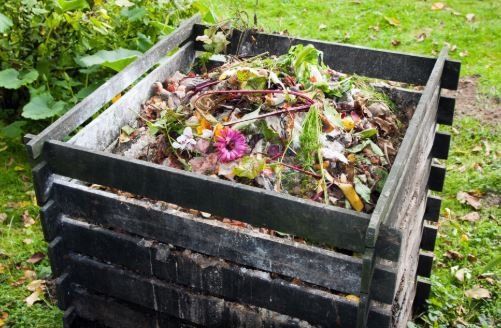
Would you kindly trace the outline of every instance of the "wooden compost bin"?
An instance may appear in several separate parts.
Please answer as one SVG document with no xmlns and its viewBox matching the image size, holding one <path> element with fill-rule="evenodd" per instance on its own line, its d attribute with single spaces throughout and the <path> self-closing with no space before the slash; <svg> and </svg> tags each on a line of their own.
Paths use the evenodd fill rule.
<svg viewBox="0 0 501 328">
<path fill-rule="evenodd" d="M 163 80 L 178 70 L 187 70 L 202 45 L 194 40 L 205 28 L 195 15 L 38 135 L 26 136 L 27 148 L 34 161 L 33 173 L 45 237 L 49 244 L 49 255 L 57 286 L 58 305 L 65 313 L 64 326 L 149 327 L 207 326 L 220 327 L 394 327 L 405 327 L 414 309 L 421 310 L 431 288 L 425 278 L 430 276 L 440 199 L 429 194 L 429 190 L 441 191 L 446 170 L 433 162 L 433 158 L 446 159 L 451 136 L 437 131 L 437 123 L 451 125 L 455 100 L 441 95 L 441 88 L 457 89 L 460 64 L 446 59 L 447 49 L 434 58 L 261 33 L 233 31 L 228 52 L 232 54 L 253 55 L 268 52 L 273 55 L 285 54 L 292 44 L 311 44 L 323 52 L 325 64 L 338 71 L 423 86 L 422 92 L 399 88 L 382 88 L 398 103 L 417 106 L 375 209 L 371 215 L 300 199 L 295 197 L 112 154 L 105 149 L 118 137 L 120 127 L 136 120 L 138 107 L 150 96 L 151 83 Z M 206 220 L 145 199 L 163 201 L 299 236 L 340 251 L 329 250 L 234 227 L 215 220 Z M 134 82 L 134 87 L 69 139 L 69 135 Z M 90 188 L 93 183 L 124 191 L 117 193 Z M 168 58 L 164 55 L 177 47 L 178 51 Z M 124 192 L 144 197 L 126 197 Z"/>
</svg>

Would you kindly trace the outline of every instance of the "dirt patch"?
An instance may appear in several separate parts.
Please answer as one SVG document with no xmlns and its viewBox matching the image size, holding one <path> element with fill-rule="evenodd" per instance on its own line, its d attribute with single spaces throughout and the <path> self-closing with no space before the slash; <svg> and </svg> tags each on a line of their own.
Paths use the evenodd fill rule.
<svg viewBox="0 0 501 328">
<path fill-rule="evenodd" d="M 501 105 L 499 99 L 488 97 L 478 92 L 478 77 L 474 76 L 470 77 L 466 77 L 459 80 L 459 87 L 456 96 L 455 118 L 468 117 L 474 117 L 485 123 L 492 124 L 497 124 L 501 123 Z"/>
</svg>

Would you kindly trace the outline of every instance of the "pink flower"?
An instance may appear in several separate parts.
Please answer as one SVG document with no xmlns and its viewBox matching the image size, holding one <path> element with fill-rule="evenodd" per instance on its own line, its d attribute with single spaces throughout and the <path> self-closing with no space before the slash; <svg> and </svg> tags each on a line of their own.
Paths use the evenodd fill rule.
<svg viewBox="0 0 501 328">
<path fill-rule="evenodd" d="M 242 157 L 247 150 L 247 146 L 245 138 L 243 134 L 236 130 L 227 127 L 221 130 L 217 136 L 215 145 L 218 151 L 218 156 L 221 162 L 229 162 Z"/>
</svg>

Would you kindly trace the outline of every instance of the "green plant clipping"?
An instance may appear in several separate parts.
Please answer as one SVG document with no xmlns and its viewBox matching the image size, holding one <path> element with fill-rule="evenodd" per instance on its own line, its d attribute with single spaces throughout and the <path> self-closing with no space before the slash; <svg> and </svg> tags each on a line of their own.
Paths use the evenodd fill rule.
<svg viewBox="0 0 501 328">
<path fill-rule="evenodd" d="M 305 118 L 302 128 L 302 132 L 299 139 L 300 143 L 300 147 L 298 153 L 299 159 L 306 168 L 310 168 L 314 165 L 316 157 L 318 159 L 318 152 L 321 145 L 320 143 L 321 123 L 319 114 L 317 106 L 311 106 Z"/>
<path fill-rule="evenodd" d="M 120 71 L 142 54 L 140 51 L 133 50 L 120 48 L 116 50 L 110 51 L 103 50 L 99 51 L 93 55 L 86 56 L 76 59 L 76 62 L 80 65 L 84 67 L 89 67 L 97 65 L 110 68 L 116 71 Z"/>
<path fill-rule="evenodd" d="M 8 17 L 1 13 L 0 14 L 0 33 L 4 33 L 8 31 L 13 25 L 13 24 L 12 20 Z"/>
</svg>

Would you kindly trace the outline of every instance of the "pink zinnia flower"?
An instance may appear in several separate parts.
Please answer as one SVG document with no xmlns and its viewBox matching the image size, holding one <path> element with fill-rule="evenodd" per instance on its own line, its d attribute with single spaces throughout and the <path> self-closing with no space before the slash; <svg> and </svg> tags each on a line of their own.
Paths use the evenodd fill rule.
<svg viewBox="0 0 501 328">
<path fill-rule="evenodd" d="M 244 135 L 238 131 L 230 128 L 225 128 L 220 131 L 218 136 L 217 136 L 215 145 L 218 150 L 218 154 L 220 161 L 225 162 L 229 162 L 242 157 L 245 153 L 247 149 L 246 141 Z"/>
</svg>

